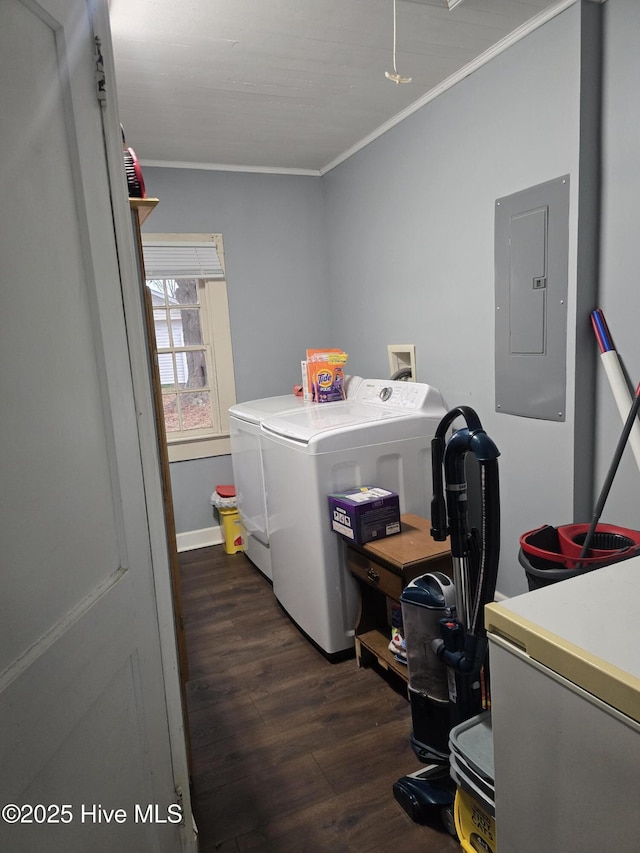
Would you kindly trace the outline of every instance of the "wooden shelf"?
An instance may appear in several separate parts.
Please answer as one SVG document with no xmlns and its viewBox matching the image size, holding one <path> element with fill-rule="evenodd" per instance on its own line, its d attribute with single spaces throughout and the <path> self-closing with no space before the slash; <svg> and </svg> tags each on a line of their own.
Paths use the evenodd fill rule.
<svg viewBox="0 0 640 853">
<path fill-rule="evenodd" d="M 137 211 L 138 214 L 139 224 L 142 225 L 146 219 L 158 204 L 160 199 L 154 198 L 129 198 L 130 208 Z"/>
<path fill-rule="evenodd" d="M 408 679 L 407 666 L 402 664 L 396 660 L 388 647 L 390 640 L 390 636 L 388 636 L 380 630 L 372 630 L 356 636 L 356 644 L 360 644 L 361 648 L 356 648 L 356 653 L 358 660 L 362 660 L 362 647 L 374 656 L 379 666 L 386 670 L 391 670 L 399 676 L 406 682 Z"/>
</svg>

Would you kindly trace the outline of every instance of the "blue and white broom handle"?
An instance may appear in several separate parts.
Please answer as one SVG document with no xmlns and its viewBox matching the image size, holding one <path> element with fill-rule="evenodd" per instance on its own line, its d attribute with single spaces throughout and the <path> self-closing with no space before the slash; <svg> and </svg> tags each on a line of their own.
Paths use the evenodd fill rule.
<svg viewBox="0 0 640 853">
<path fill-rule="evenodd" d="M 625 422 L 629 414 L 633 401 L 619 358 L 611 337 L 605 318 L 601 309 L 595 309 L 591 315 L 592 325 L 600 348 L 601 358 L 622 422 Z M 637 465 L 640 471 L 640 425 L 636 419 L 629 437 L 629 442 Z"/>
</svg>

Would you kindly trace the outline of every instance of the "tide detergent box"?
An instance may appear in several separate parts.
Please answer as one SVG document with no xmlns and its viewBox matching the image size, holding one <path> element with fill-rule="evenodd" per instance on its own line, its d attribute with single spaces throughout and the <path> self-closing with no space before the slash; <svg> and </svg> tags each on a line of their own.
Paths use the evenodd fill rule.
<svg viewBox="0 0 640 853">
<path fill-rule="evenodd" d="M 400 520 L 399 497 L 395 492 L 374 486 L 352 487 L 341 493 L 328 495 L 331 518 L 332 529 L 354 544 L 359 545 L 401 532 Z"/>
</svg>

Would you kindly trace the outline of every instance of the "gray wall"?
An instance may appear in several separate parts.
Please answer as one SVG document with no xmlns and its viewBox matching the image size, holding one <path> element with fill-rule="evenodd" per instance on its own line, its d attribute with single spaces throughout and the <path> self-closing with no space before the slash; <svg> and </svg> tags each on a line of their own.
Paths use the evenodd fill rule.
<svg viewBox="0 0 640 853">
<path fill-rule="evenodd" d="M 233 484 L 233 476 L 231 456 L 225 455 L 171 464 L 170 469 L 176 530 L 179 534 L 196 530 L 205 530 L 219 523 L 218 516 L 209 502 L 216 485 Z"/>
<path fill-rule="evenodd" d="M 366 375 L 388 375 L 387 343 L 415 343 L 419 379 L 439 385 L 449 405 L 473 405 L 500 449 L 503 542 L 499 590 L 510 596 L 526 589 L 525 574 L 516 562 L 518 535 L 540 524 L 588 520 L 593 505 L 591 428 L 596 420 L 596 492 L 604 478 L 621 426 L 597 357 L 587 312 L 600 304 L 634 383 L 640 379 L 640 338 L 634 328 L 640 246 L 636 213 L 640 184 L 637 156 L 640 116 L 635 83 L 640 75 L 640 4 L 635 0 L 609 0 L 604 5 L 604 72 L 601 218 L 597 223 L 597 117 L 593 108 L 598 47 L 587 26 L 599 3 L 573 6 L 321 179 L 145 169 L 149 192 L 162 200 L 148 225 L 150 230 L 218 230 L 225 236 L 239 400 L 284 393 L 297 378 L 297 363 L 307 345 L 341 345 L 350 353 L 349 370 Z M 495 413 L 493 381 L 493 211 L 496 198 L 564 174 L 571 175 L 567 421 L 557 424 Z M 223 459 L 171 466 L 181 531 L 205 526 L 187 501 L 208 500 Z M 626 454 L 602 519 L 640 528 L 637 509 L 640 475 L 630 454 Z M 593 413 L 594 382 L 597 390 L 597 417 Z"/>
<path fill-rule="evenodd" d="M 574 336 L 570 328 L 566 422 L 557 423 L 494 413 L 494 199 L 565 174 L 571 174 L 570 317 L 575 319 L 580 108 L 580 7 L 575 6 L 527 37 L 324 177 L 330 254 L 334 338 L 346 347 L 357 370 L 366 365 L 366 373 L 385 374 L 388 343 L 415 343 L 418 379 L 439 386 L 448 405 L 472 405 L 501 450 L 502 554 L 499 589 L 508 596 L 525 590 L 527 578 L 517 562 L 518 535 L 544 523 L 567 523 L 573 519 L 574 373 Z M 358 313 L 360 328 L 355 330 L 349 318 Z"/>
<path fill-rule="evenodd" d="M 610 0 L 604 7 L 605 15 L 602 187 L 601 281 L 599 305 L 603 310 L 619 354 L 634 388 L 640 380 L 640 336 L 637 324 L 640 316 L 640 218 L 639 214 L 640 180 L 638 153 L 640 146 L 640 105 L 636 86 L 640 78 L 640 4 L 635 0 Z M 604 522 L 640 529 L 640 474 L 632 454 L 627 448 L 602 516 Z M 604 371 L 598 364 L 598 396 L 596 492 L 600 490 L 612 458 L 622 427 Z"/>
<path fill-rule="evenodd" d="M 235 375 L 238 401 L 289 393 L 293 385 L 300 382 L 300 363 L 307 347 L 330 345 L 330 312 L 327 297 L 328 270 L 321 181 L 317 178 L 183 169 L 166 169 L 145 167 L 144 172 L 147 195 L 160 198 L 160 203 L 146 223 L 143 230 L 154 232 L 209 232 L 223 234 L 227 276 Z"/>
<path fill-rule="evenodd" d="M 330 315 L 327 293 L 328 272 L 321 179 L 303 176 L 285 176 L 144 167 L 147 194 L 161 201 L 145 224 L 145 232 L 207 232 L 223 234 L 237 397 L 241 401 L 289 393 L 300 380 L 300 363 L 307 347 L 332 346 Z M 209 499 L 216 484 L 232 482 L 230 457 L 214 458 L 170 465 L 177 533 L 210 528 L 214 523 Z"/>
</svg>

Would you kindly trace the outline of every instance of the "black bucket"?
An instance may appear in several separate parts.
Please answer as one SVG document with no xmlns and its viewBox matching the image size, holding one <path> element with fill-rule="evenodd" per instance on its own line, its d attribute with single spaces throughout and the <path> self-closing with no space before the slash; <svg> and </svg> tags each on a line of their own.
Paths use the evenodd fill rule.
<svg viewBox="0 0 640 853">
<path fill-rule="evenodd" d="M 573 577 L 580 575 L 601 567 L 606 563 L 600 562 L 577 569 L 571 569 L 563 567 L 558 562 L 546 561 L 540 558 L 529 559 L 528 555 L 520 547 L 518 558 L 526 573 L 528 585 L 530 591 Z"/>
</svg>

